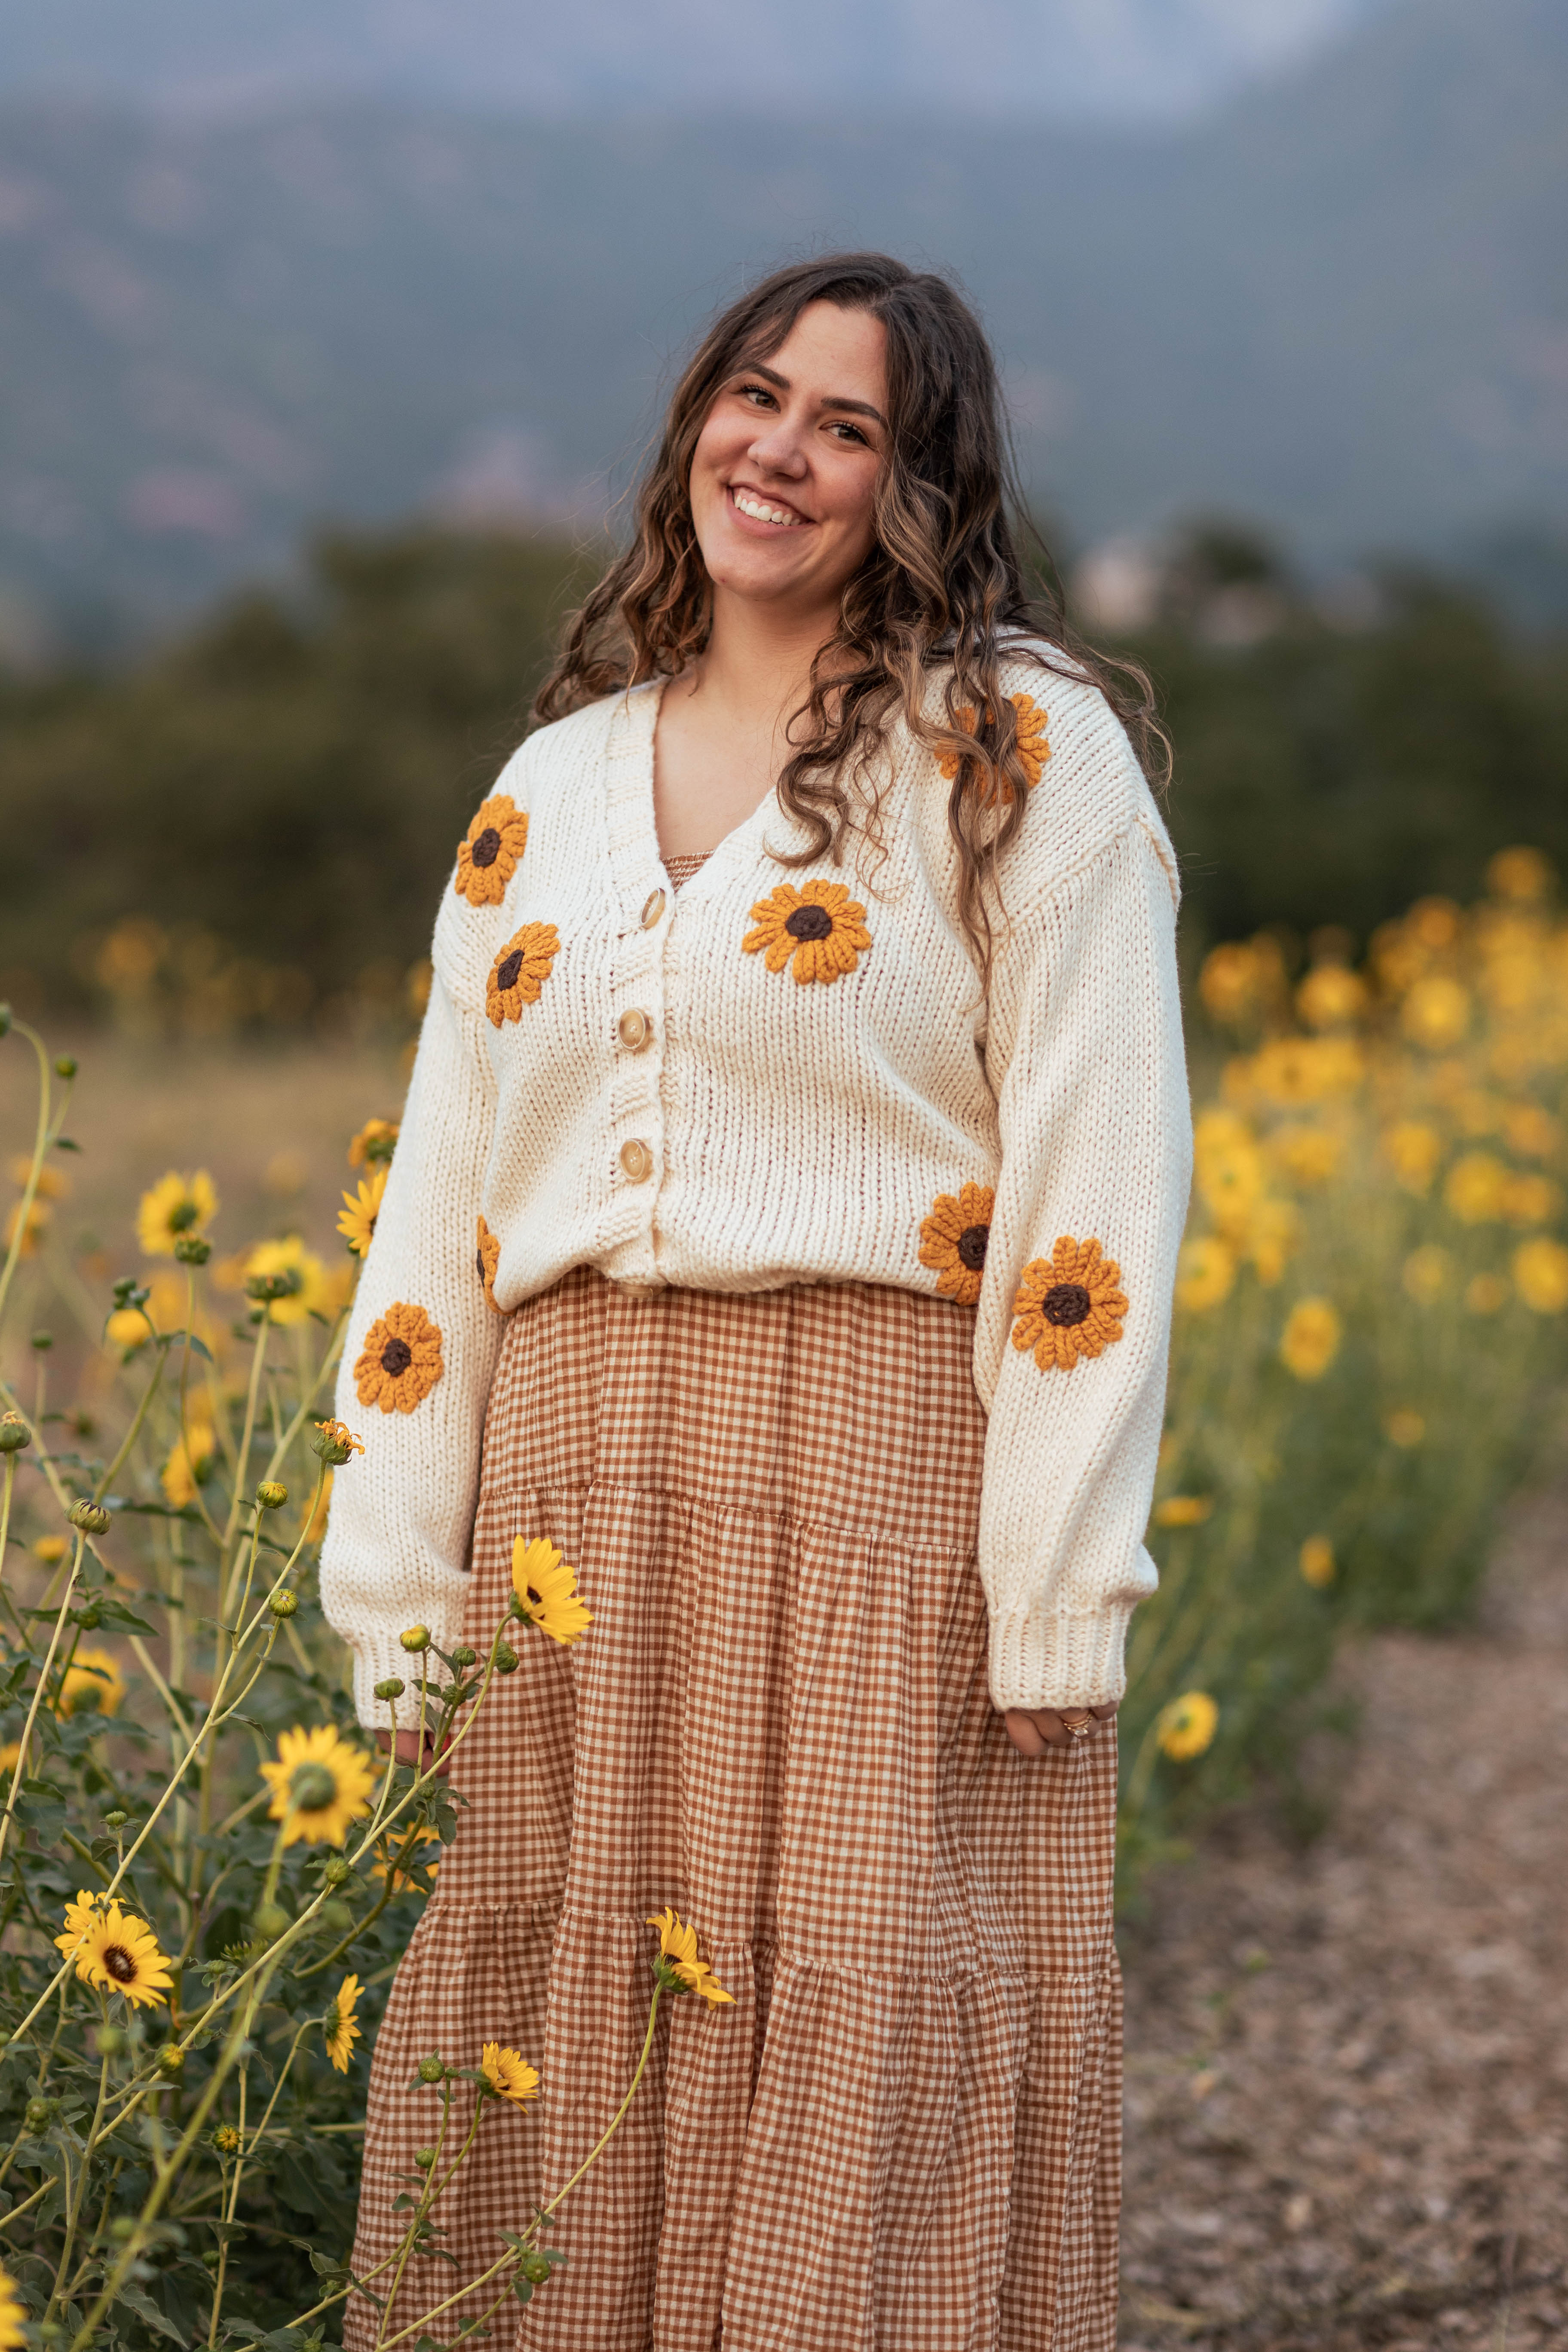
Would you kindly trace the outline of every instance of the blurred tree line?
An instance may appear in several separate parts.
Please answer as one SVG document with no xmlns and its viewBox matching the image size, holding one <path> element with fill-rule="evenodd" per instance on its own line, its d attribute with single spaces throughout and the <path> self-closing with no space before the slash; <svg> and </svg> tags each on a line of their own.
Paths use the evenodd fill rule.
<svg viewBox="0 0 1568 2352">
<path fill-rule="evenodd" d="M 142 1011 L 148 1021 L 215 1031 L 393 1006 L 424 954 L 439 886 L 470 812 L 521 736 L 555 627 L 585 584 L 584 558 L 563 542 L 423 529 L 319 541 L 301 593 L 254 592 L 231 602 L 181 641 L 120 672 L 71 671 L 0 683 L 5 853 L 0 858 L 0 992 L 36 1005 Z M 1246 532 L 1194 531 L 1166 563 L 1154 609 L 1121 644 L 1152 669 L 1176 751 L 1171 820 L 1186 870 L 1188 929 L 1194 944 L 1272 924 L 1363 933 L 1424 892 L 1470 893 L 1489 854 L 1516 840 L 1537 843 L 1568 867 L 1568 645 L 1512 635 L 1479 594 L 1436 578 L 1385 576 L 1355 613 L 1325 615 Z"/>
</svg>

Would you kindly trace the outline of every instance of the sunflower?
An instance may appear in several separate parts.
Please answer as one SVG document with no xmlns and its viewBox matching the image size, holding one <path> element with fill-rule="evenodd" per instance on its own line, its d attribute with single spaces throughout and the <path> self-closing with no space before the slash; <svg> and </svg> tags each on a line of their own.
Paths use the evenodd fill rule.
<svg viewBox="0 0 1568 2352">
<path fill-rule="evenodd" d="M 384 1884 L 390 1870 L 395 1879 L 395 1893 L 399 1888 L 417 1888 L 414 1870 L 421 1867 L 432 1880 L 438 1874 L 440 1846 L 439 1831 L 432 1824 L 420 1826 L 411 1854 L 402 1866 L 395 1869 L 393 1864 L 406 1841 L 406 1832 L 396 1828 L 388 1833 L 385 1849 L 371 1864 L 371 1876 Z M 435 1854 L 427 1858 L 422 1850 L 432 1843 L 436 1849 Z"/>
<path fill-rule="evenodd" d="M 378 1405 L 384 1413 L 413 1412 L 443 1376 L 442 1334 L 421 1306 L 394 1301 L 368 1329 L 354 1370 L 357 1396 L 362 1406 Z"/>
<path fill-rule="evenodd" d="M 1214 1505 L 1213 1496 L 1178 1494 L 1168 1496 L 1155 1507 L 1152 1523 L 1163 1528 L 1184 1528 L 1203 1524 L 1212 1515 Z"/>
<path fill-rule="evenodd" d="M 152 1323 L 142 1310 L 129 1307 L 114 1311 L 107 1318 L 104 1332 L 105 1343 L 120 1349 L 128 1355 L 144 1345 L 154 1336 Z"/>
<path fill-rule="evenodd" d="M 21 1754 L 20 1741 L 12 1740 L 0 1745 L 0 1780 L 13 1774 Z"/>
<path fill-rule="evenodd" d="M 288 1295 L 268 1302 L 272 1324 L 285 1328 L 302 1326 L 312 1313 L 324 1316 L 331 1310 L 332 1296 L 321 1260 L 307 1249 L 300 1235 L 292 1235 L 256 1244 L 244 1258 L 243 1281 L 247 1285 L 295 1276 L 298 1284 Z"/>
<path fill-rule="evenodd" d="M 9 1213 L 2 1238 L 5 1249 L 8 1252 L 16 1240 L 19 1228 L 21 1232 L 19 1256 L 27 1257 L 35 1254 L 40 1238 L 49 1223 L 52 1213 L 47 1202 L 35 1198 L 27 1207 L 25 1219 L 22 1202 L 16 1202 Z"/>
<path fill-rule="evenodd" d="M 57 1535 L 44 1535 L 35 1539 L 31 1547 L 34 1556 L 44 1564 L 50 1567 L 57 1566 L 66 1556 L 69 1547 L 66 1538 Z"/>
<path fill-rule="evenodd" d="M 92 1987 L 121 1993 L 133 2006 L 163 2001 L 174 1980 L 152 1928 L 111 1901 L 100 1910 L 100 1899 L 84 1891 L 66 1909 L 66 1932 L 54 1939 L 57 1948 L 75 1963 L 78 1979 Z"/>
<path fill-rule="evenodd" d="M 942 1193 L 936 1198 L 931 1212 L 921 1223 L 920 1261 L 924 1265 L 940 1269 L 937 1292 L 963 1305 L 973 1305 L 979 1297 L 994 1201 L 994 1189 L 965 1181 L 957 1197 Z"/>
<path fill-rule="evenodd" d="M 756 928 L 742 941 L 744 953 L 764 952 L 768 971 L 777 972 L 792 961 L 796 984 L 830 983 L 857 969 L 859 953 L 872 946 L 864 906 L 849 898 L 847 886 L 813 878 L 797 889 L 789 884 L 776 887 L 769 898 L 754 904 L 750 912 Z"/>
<path fill-rule="evenodd" d="M 178 1240 L 203 1234 L 216 1214 L 218 1203 L 211 1178 L 205 1170 L 187 1176 L 170 1171 L 141 1197 L 136 1222 L 137 1241 L 144 1255 L 174 1256 Z"/>
<path fill-rule="evenodd" d="M 349 1974 L 345 1978 L 332 2004 L 323 2020 L 326 2051 L 334 2070 L 346 2074 L 352 2059 L 353 2043 L 360 2038 L 362 2030 L 353 2014 L 361 1988 L 356 1975 Z"/>
<path fill-rule="evenodd" d="M 522 1005 L 538 1002 L 543 982 L 549 976 L 561 942 L 554 924 L 532 922 L 524 924 L 496 955 L 487 982 L 486 1006 L 489 1020 L 497 1028 L 521 1018 Z"/>
<path fill-rule="evenodd" d="M 27 2311 L 19 2297 L 15 2284 L 4 2268 L 0 2266 L 0 2352 L 19 2352 L 30 2341 L 26 2330 Z"/>
<path fill-rule="evenodd" d="M 1107 1345 L 1120 1341 L 1130 1300 L 1120 1289 L 1120 1265 L 1102 1256 L 1100 1242 L 1092 1238 L 1081 1244 L 1068 1235 L 1057 1238 L 1051 1260 L 1037 1259 L 1026 1266 L 1015 1301 L 1012 1344 L 1020 1352 L 1031 1350 L 1041 1371 L 1056 1367 L 1070 1372 L 1081 1356 L 1099 1357 Z"/>
<path fill-rule="evenodd" d="M 540 2086 L 540 2076 L 537 2071 L 524 2061 L 516 2050 L 489 2041 L 481 2047 L 480 2070 L 492 2092 L 498 2096 L 521 2105 L 536 2095 Z"/>
<path fill-rule="evenodd" d="M 170 1508 L 180 1511 L 193 1503 L 198 1489 L 206 1484 L 215 1463 L 216 1439 L 211 1423 L 194 1420 L 187 1423 L 184 1433 L 176 1443 L 160 1471 L 160 1482 Z"/>
<path fill-rule="evenodd" d="M 332 1725 L 321 1725 L 307 1733 L 300 1726 L 279 1735 L 277 1759 L 259 1767 L 273 1793 L 268 1818 L 286 1822 L 282 1842 L 285 1847 L 299 1841 L 343 1845 L 353 1822 L 368 1814 L 374 1777 L 369 1758 L 361 1750 L 343 1741 Z"/>
<path fill-rule="evenodd" d="M 1184 1244 L 1179 1255 L 1175 1294 L 1177 1304 L 1190 1313 L 1205 1313 L 1223 1302 L 1234 1286 L 1237 1268 L 1234 1255 L 1225 1241 L 1215 1236 L 1205 1236 Z"/>
<path fill-rule="evenodd" d="M 100 1647 L 82 1644 L 77 1648 L 66 1672 L 56 1705 L 57 1712 L 68 1717 L 93 1708 L 105 1717 L 116 1714 L 123 1701 L 126 1686 L 120 1666 L 110 1653 Z"/>
<path fill-rule="evenodd" d="M 528 814 L 519 812 L 509 795 L 496 794 L 484 800 L 458 846 L 454 891 L 474 907 L 500 904 L 524 853 L 529 829 Z"/>
<path fill-rule="evenodd" d="M 1558 1314 L 1568 1307 L 1568 1250 L 1556 1241 L 1542 1237 L 1522 1244 L 1513 1255 L 1511 1271 L 1520 1297 L 1529 1308 L 1539 1314 Z"/>
<path fill-rule="evenodd" d="M 491 1233 L 481 1213 L 477 1220 L 477 1270 L 489 1306 L 498 1316 L 505 1313 L 496 1299 L 494 1286 L 500 1254 L 500 1244 L 498 1236 Z"/>
<path fill-rule="evenodd" d="M 1324 1590 L 1333 1582 L 1336 1572 L 1336 1560 L 1331 1540 L 1325 1535 L 1319 1534 L 1306 1538 L 1300 1549 L 1299 1568 L 1303 1580 L 1314 1589 Z"/>
<path fill-rule="evenodd" d="M 676 1992 L 693 1990 L 712 2005 L 733 2002 L 733 1997 L 720 1985 L 708 1966 L 700 1959 L 695 1928 L 683 1923 L 668 1906 L 661 1914 L 649 1917 L 646 1923 L 659 1931 L 661 1968 L 656 1965 L 656 1974 L 668 1990 Z"/>
<path fill-rule="evenodd" d="M 1183 1695 L 1164 1706 L 1156 1721 L 1156 1738 L 1159 1748 L 1174 1760 L 1189 1760 L 1204 1753 L 1213 1741 L 1220 1713 L 1214 1699 L 1206 1693 L 1195 1691 Z"/>
<path fill-rule="evenodd" d="M 574 1570 L 547 1538 L 526 1539 L 520 1536 L 513 1544 L 511 1579 L 519 1612 L 564 1647 L 574 1643 L 594 1620 L 576 1591 Z"/>
<path fill-rule="evenodd" d="M 1323 1377 L 1339 1351 L 1342 1328 L 1338 1313 L 1331 1302 L 1323 1297 L 1310 1297 L 1300 1300 L 1292 1309 L 1280 1341 L 1279 1353 L 1281 1362 L 1299 1381 L 1312 1381 Z"/>
<path fill-rule="evenodd" d="M 1024 772 L 1026 790 L 1033 791 L 1052 751 L 1046 732 L 1048 716 L 1027 693 L 1007 697 L 1015 711 L 1016 726 L 1016 756 Z M 954 725 L 969 737 L 974 737 L 978 729 L 974 709 L 962 705 L 954 713 Z M 957 777 L 962 755 L 952 751 L 939 757 L 940 772 L 950 782 Z M 1015 797 L 1011 780 L 1001 777 L 995 796 L 1006 804 Z M 994 795 L 986 793 L 987 803 Z"/>
<path fill-rule="evenodd" d="M 13 1157 L 9 1164 L 10 1176 L 19 1191 L 25 1191 L 30 1182 L 34 1183 L 36 1197 L 54 1202 L 69 1196 L 71 1189 L 70 1179 L 65 1172 L 47 1165 L 39 1166 L 35 1179 L 32 1159 L 19 1155 Z"/>
<path fill-rule="evenodd" d="M 1390 1125 L 1381 1139 L 1382 1152 L 1402 1187 L 1420 1198 L 1429 1191 L 1434 1176 L 1442 1160 L 1444 1149 L 1441 1138 L 1431 1127 L 1420 1121 L 1407 1120 Z"/>
<path fill-rule="evenodd" d="M 350 1251 L 363 1258 L 368 1254 L 387 1181 L 388 1168 L 384 1163 L 374 1169 L 368 1181 L 361 1181 L 355 1194 L 343 1190 L 342 1197 L 344 1205 L 338 1217 L 336 1229 L 344 1238 Z"/>
<path fill-rule="evenodd" d="M 373 1118 L 352 1139 L 348 1151 L 348 1160 L 351 1167 L 374 1168 L 390 1163 L 400 1132 L 400 1124 Z"/>
</svg>

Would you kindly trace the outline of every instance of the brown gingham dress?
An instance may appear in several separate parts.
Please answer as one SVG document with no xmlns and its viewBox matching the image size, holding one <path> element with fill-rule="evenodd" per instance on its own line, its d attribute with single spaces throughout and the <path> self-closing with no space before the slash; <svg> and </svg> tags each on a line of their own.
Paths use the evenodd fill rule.
<svg viewBox="0 0 1568 2352">
<path fill-rule="evenodd" d="M 493 2345 L 576 2352 L 1111 2352 L 1115 2338 L 1121 1993 L 1110 1923 L 1115 1786 L 1112 1729 L 1030 1762 L 1015 1752 L 986 1691 L 986 1611 L 974 1560 L 984 1420 L 970 1374 L 974 1311 L 937 1297 L 861 1284 L 633 1298 L 584 1267 L 512 1317 L 488 1409 L 467 1640 L 482 1650 L 507 1606 L 513 1537 L 547 1535 L 575 1566 L 595 1623 L 570 1651 L 531 1631 L 454 1764 L 468 1807 L 398 1976 L 374 2053 L 355 2272 L 371 2270 L 399 2234 L 392 2198 L 435 2127 L 439 2094 L 409 2086 L 426 2052 L 471 2067 L 492 2039 L 542 2067 L 544 2093 L 530 2108 L 495 2104 L 441 2212 L 458 2265 L 414 2258 L 384 2333 L 394 2336 L 497 2260 L 501 2236 L 568 2179 L 616 2111 L 642 2043 L 651 1988 L 649 1914 L 669 1904 L 692 1923 L 733 2007 L 667 2000 L 645 2084 L 606 2155 L 562 2210 L 566 2268 L 521 2311 L 510 2300 L 491 2324 Z M 344 2342 L 371 2352 L 378 2316 L 354 2297 Z M 439 2342 L 489 2303 L 494 2287 L 431 2323 Z"/>
</svg>

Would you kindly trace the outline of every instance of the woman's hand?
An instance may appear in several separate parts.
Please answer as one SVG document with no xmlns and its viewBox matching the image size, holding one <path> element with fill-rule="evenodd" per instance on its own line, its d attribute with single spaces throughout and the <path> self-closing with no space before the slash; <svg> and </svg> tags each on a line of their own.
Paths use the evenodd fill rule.
<svg viewBox="0 0 1568 2352">
<path fill-rule="evenodd" d="M 1048 1748 L 1067 1748 L 1093 1738 L 1099 1724 L 1114 1718 L 1118 1706 L 1114 1703 L 1088 1708 L 1069 1707 L 1061 1711 L 1009 1709 L 1005 1712 L 1005 1727 L 1015 1747 L 1026 1757 L 1037 1758 Z M 1074 1732 L 1074 1724 L 1081 1727 Z"/>
<path fill-rule="evenodd" d="M 426 1733 L 422 1738 L 417 1730 L 400 1729 L 396 1735 L 397 1761 L 420 1771 L 429 1769 L 433 1760 L 436 1772 L 445 1778 L 450 1770 L 450 1758 L 447 1755 L 445 1742 L 439 1755 L 436 1755 L 436 1744 L 432 1735 Z M 383 1756 L 388 1751 L 390 1734 L 379 1730 L 374 1735 Z"/>
</svg>

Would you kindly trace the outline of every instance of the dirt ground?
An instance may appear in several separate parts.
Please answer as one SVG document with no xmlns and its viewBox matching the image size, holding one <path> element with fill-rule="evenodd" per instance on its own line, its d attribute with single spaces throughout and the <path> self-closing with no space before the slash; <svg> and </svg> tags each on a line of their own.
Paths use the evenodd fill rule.
<svg viewBox="0 0 1568 2352">
<path fill-rule="evenodd" d="M 1130 1994 L 1122 2352 L 1345 2352 L 1366 2346 L 1385 2352 L 1528 2352 L 1568 2346 L 1568 1484 L 1521 1505 L 1502 1532 L 1479 1628 L 1452 1638 L 1379 1635 L 1344 1667 L 1363 1713 L 1330 1831 L 1303 1851 L 1260 1816 L 1223 1822 L 1193 1864 L 1163 1872 L 1121 1939 Z"/>
</svg>

